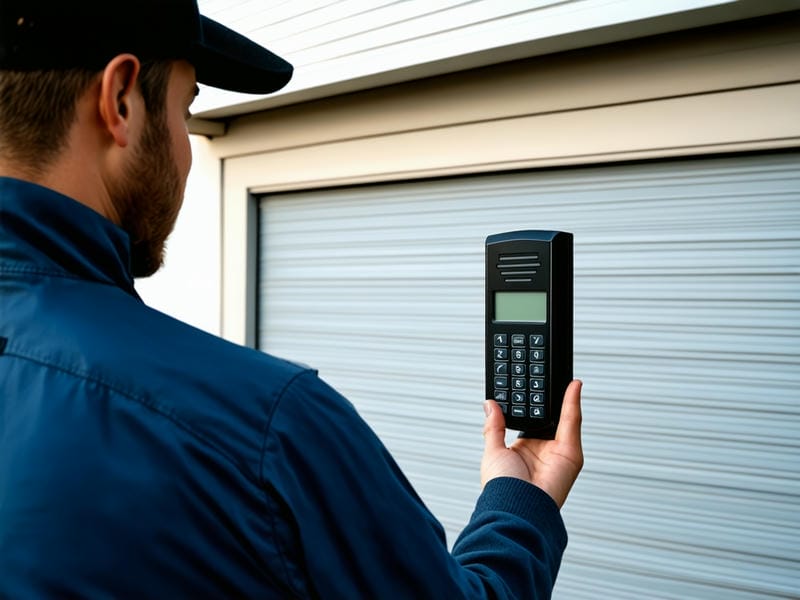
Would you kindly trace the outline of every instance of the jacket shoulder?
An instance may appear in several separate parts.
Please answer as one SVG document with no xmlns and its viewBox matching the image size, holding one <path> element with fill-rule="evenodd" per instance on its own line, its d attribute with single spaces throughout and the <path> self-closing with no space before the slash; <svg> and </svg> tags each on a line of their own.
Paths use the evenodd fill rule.
<svg viewBox="0 0 800 600">
<path fill-rule="evenodd" d="M 44 368 L 55 368 L 146 406 L 154 418 L 165 415 L 182 427 L 231 454 L 246 457 L 249 464 L 257 464 L 265 430 L 280 399 L 294 380 L 307 373 L 316 378 L 315 372 L 307 367 L 227 341 L 144 305 L 140 300 L 113 286 L 63 280 L 53 283 L 53 289 L 37 289 L 36 302 L 14 302 L 0 335 L 8 339 L 6 351 L 34 360 Z"/>
</svg>

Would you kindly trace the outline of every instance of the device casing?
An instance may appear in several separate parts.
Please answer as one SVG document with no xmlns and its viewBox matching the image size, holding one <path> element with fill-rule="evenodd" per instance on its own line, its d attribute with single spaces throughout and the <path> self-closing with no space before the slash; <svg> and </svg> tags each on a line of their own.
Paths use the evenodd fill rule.
<svg viewBox="0 0 800 600">
<path fill-rule="evenodd" d="M 548 439 L 554 438 L 559 420 L 564 393 L 573 376 L 573 237 L 571 232 L 528 230 L 501 233 L 488 236 L 486 240 L 485 312 L 485 380 L 487 397 L 498 401 L 503 409 L 507 428 L 521 431 L 521 436 Z M 509 393 L 504 397 L 501 388 L 496 387 L 496 367 L 495 334 L 506 334 L 510 350 L 512 335 L 518 341 L 523 334 L 527 342 L 534 335 L 544 335 L 544 359 L 537 369 L 544 368 L 544 388 L 543 417 L 531 418 L 535 408 L 541 404 L 531 402 L 533 390 L 526 388 L 525 416 L 521 416 L 520 403 L 511 401 L 513 390 L 510 384 L 505 390 Z M 496 292 L 546 292 L 546 322 L 494 321 Z M 531 370 L 533 358 L 532 350 L 528 348 L 525 363 Z M 526 374 L 526 381 L 534 385 L 533 379 Z M 516 367 L 509 359 L 508 366 Z M 514 378 L 508 374 L 509 383 Z"/>
</svg>

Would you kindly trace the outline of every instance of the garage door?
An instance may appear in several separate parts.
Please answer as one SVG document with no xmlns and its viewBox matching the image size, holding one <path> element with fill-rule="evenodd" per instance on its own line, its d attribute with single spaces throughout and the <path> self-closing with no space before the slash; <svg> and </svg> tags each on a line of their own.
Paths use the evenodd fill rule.
<svg viewBox="0 0 800 600">
<path fill-rule="evenodd" d="M 450 543 L 467 520 L 479 490 L 478 469 L 482 440 L 483 241 L 487 234 L 516 229 L 564 229 L 575 234 L 575 374 L 584 380 L 586 468 L 563 512 L 571 535 L 555 598 L 796 598 L 800 592 L 800 239 L 800 154 L 777 154 L 514 173 L 269 195 L 260 200 L 259 348 L 311 365 L 352 401 L 385 442 L 429 506 L 445 525 Z"/>
</svg>

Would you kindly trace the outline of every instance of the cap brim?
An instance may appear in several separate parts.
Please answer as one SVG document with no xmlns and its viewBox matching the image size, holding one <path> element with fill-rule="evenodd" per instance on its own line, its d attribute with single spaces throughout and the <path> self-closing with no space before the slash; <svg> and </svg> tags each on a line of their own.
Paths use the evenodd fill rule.
<svg viewBox="0 0 800 600">
<path fill-rule="evenodd" d="M 198 82 L 214 87 L 239 92 L 262 94 L 274 92 L 285 86 L 292 77 L 293 69 L 291 64 L 253 41 L 209 18 L 201 15 L 202 40 L 193 47 L 193 54 L 189 58 L 195 67 Z"/>
</svg>

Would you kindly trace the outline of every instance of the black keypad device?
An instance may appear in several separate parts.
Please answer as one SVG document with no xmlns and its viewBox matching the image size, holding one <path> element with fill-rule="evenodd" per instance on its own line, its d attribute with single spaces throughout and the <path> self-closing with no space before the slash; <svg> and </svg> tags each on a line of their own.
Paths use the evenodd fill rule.
<svg viewBox="0 0 800 600">
<path fill-rule="evenodd" d="M 553 439 L 558 424 L 564 392 L 572 378 L 573 298 L 573 235 L 565 232 L 531 230 L 510 232 L 488 236 L 486 244 L 486 394 L 500 404 L 508 428 L 522 431 L 521 436 Z"/>
</svg>

